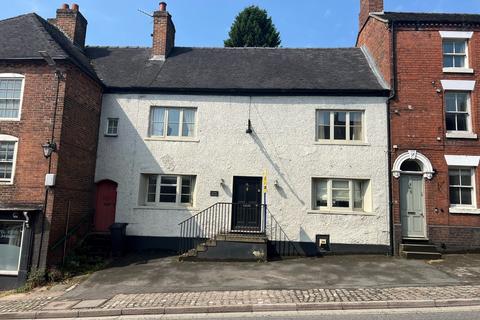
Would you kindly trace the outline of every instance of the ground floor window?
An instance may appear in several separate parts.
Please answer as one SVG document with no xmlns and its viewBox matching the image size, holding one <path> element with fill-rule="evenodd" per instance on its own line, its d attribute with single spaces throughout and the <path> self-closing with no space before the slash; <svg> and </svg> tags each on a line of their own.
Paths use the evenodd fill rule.
<svg viewBox="0 0 480 320">
<path fill-rule="evenodd" d="M 193 196 L 195 180 L 195 176 L 159 175 L 142 175 L 145 185 L 145 204 L 151 206 L 164 204 L 168 204 L 189 206 L 193 206 Z"/>
<path fill-rule="evenodd" d="M 475 205 L 474 198 L 475 200 L 474 181 L 474 170 L 470 168 L 449 168 L 449 186 L 450 202 L 451 206 L 468 207 L 474 207 Z"/>
<path fill-rule="evenodd" d="M 366 211 L 367 203 L 368 202 L 367 193 L 369 182 L 368 180 L 333 179 L 317 178 L 313 180 L 313 210 L 320 210 L 324 209 L 331 210 L 339 210 Z"/>
<path fill-rule="evenodd" d="M 0 274 L 17 274 L 19 269 L 24 228 L 24 223 L 15 221 L 0 221 Z"/>
</svg>

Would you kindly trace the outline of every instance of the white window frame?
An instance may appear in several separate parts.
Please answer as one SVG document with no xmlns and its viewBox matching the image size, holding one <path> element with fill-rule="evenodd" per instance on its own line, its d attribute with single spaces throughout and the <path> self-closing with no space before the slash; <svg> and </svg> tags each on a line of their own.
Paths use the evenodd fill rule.
<svg viewBox="0 0 480 320">
<path fill-rule="evenodd" d="M 25 76 L 21 74 L 11 73 L 0 73 L 0 80 L 15 80 L 22 79 L 22 82 L 20 94 L 20 99 L 19 103 L 18 116 L 14 118 L 8 118 L 0 117 L 0 121 L 20 121 L 21 117 L 23 102 L 24 94 L 25 80 Z"/>
<path fill-rule="evenodd" d="M 184 175 L 162 174 L 144 174 L 146 183 L 145 190 L 144 201 L 147 206 L 166 207 L 172 206 L 179 207 L 193 207 L 194 205 L 196 179 L 196 175 Z M 160 202 L 160 187 L 161 177 L 176 177 L 177 181 L 176 186 L 176 202 Z M 182 187 L 182 178 L 189 177 L 191 180 L 191 203 L 181 203 Z M 148 202 L 148 184 L 150 176 L 156 176 L 156 181 L 155 202 Z"/>
<path fill-rule="evenodd" d="M 168 140 L 192 140 L 196 139 L 197 135 L 197 125 L 198 121 L 197 119 L 198 111 L 198 107 L 173 106 L 163 107 L 165 106 L 151 106 L 149 118 L 148 137 L 152 138 Z M 163 135 L 152 135 L 152 113 L 155 108 L 164 108 L 164 114 Z M 168 130 L 169 110 L 176 109 L 180 110 L 179 121 L 179 135 L 175 136 L 170 136 L 167 134 Z M 190 110 L 194 111 L 195 115 L 194 128 L 192 136 L 183 136 L 183 130 L 184 110 Z"/>
<path fill-rule="evenodd" d="M 14 153 L 12 161 L 13 161 L 12 166 L 12 171 L 11 178 L 9 179 L 1 179 L 0 177 L 0 184 L 7 185 L 12 185 L 14 181 L 17 158 L 18 148 L 18 138 L 8 135 L 6 135 L 0 134 L 0 142 L 13 142 L 14 144 Z"/>
<path fill-rule="evenodd" d="M 472 127 L 472 123 L 471 102 L 471 91 L 446 90 L 444 96 L 444 102 L 445 108 L 444 106 L 445 118 L 445 128 L 447 135 L 449 134 L 452 136 L 456 134 L 457 133 L 471 133 L 473 132 Z M 451 112 L 447 111 L 447 95 L 449 94 L 466 94 L 467 96 L 467 111 L 466 109 L 467 117 L 467 130 L 447 130 L 446 123 L 446 117 L 447 113 L 458 114 L 462 112 Z"/>
<path fill-rule="evenodd" d="M 20 269 L 22 256 L 23 248 L 25 233 L 25 223 L 24 221 L 10 220 L 0 220 L 2 222 L 13 222 L 17 223 L 22 224 L 22 233 L 20 246 L 20 250 L 18 260 L 17 270 L 15 271 L 0 270 L 0 275 L 18 275 Z"/>
<path fill-rule="evenodd" d="M 316 211 L 341 212 L 356 212 L 361 213 L 368 212 L 365 210 L 368 194 L 367 189 L 364 190 L 362 202 L 362 209 L 354 208 L 354 182 L 359 181 L 368 186 L 369 180 L 365 179 L 358 179 L 336 178 L 321 178 L 317 177 L 312 179 L 312 210 Z M 349 203 L 350 203 L 348 208 L 336 207 L 333 206 L 333 180 L 338 181 L 348 181 L 349 185 Z M 327 206 L 317 206 L 316 202 L 317 198 L 317 185 L 319 180 L 327 180 Z M 366 187 L 364 184 L 364 188 Z"/>
<path fill-rule="evenodd" d="M 469 40 L 473 37 L 473 32 L 453 31 L 439 31 L 440 35 L 442 39 L 442 65 L 444 73 L 472 73 L 475 71 L 470 68 L 469 45 L 470 45 Z M 443 50 L 443 45 L 444 41 L 450 41 L 465 41 L 466 46 L 465 47 L 465 67 L 443 67 L 445 54 Z"/>
<path fill-rule="evenodd" d="M 116 137 L 118 136 L 118 132 L 119 118 L 117 118 L 109 117 L 108 119 L 107 117 L 107 122 L 106 124 L 105 131 L 104 135 L 107 136 L 112 137 Z M 116 131 L 115 133 L 111 133 L 109 132 L 110 126 L 111 121 L 116 121 Z"/>
<path fill-rule="evenodd" d="M 470 170 L 471 173 L 472 203 L 471 205 L 456 204 L 452 204 L 449 196 L 449 202 L 450 208 L 455 209 L 476 209 L 477 207 L 476 192 L 477 192 L 476 187 L 476 173 L 475 175 L 476 168 L 474 167 L 456 166 L 450 166 L 448 167 L 448 171 L 449 185 L 448 183 L 449 191 L 449 195 L 450 193 L 450 187 L 452 186 L 450 183 L 450 173 L 449 175 L 450 170 Z M 461 185 L 453 185 L 453 187 L 458 187 L 465 188 L 465 186 Z"/>
<path fill-rule="evenodd" d="M 352 110 L 320 109 L 316 109 L 315 116 L 315 124 L 316 122 L 315 131 L 315 136 L 316 142 L 322 143 L 343 144 L 362 144 L 366 142 L 366 135 L 365 114 L 365 110 Z M 334 116 L 335 112 L 346 112 L 346 139 L 334 139 Z M 362 129 L 362 138 L 359 140 L 350 140 L 350 130 L 351 129 L 350 122 L 350 112 L 356 112 L 361 113 Z M 329 125 L 330 129 L 330 139 L 320 139 L 318 134 L 319 120 L 318 114 L 321 112 L 328 112 L 330 113 L 329 117 L 330 121 Z"/>
</svg>

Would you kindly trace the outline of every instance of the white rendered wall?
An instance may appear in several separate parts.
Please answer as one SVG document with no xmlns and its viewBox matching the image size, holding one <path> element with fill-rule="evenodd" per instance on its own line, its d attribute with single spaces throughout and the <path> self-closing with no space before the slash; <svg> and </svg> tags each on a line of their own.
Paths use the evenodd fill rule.
<svg viewBox="0 0 480 320">
<path fill-rule="evenodd" d="M 141 236 L 161 236 L 174 237 L 179 235 L 178 223 L 218 201 L 231 202 L 233 176 L 262 176 L 264 171 L 268 171 L 268 206 L 291 239 L 295 241 L 315 241 L 315 234 L 331 234 L 331 243 L 389 245 L 386 99 L 377 97 L 257 97 L 178 95 L 105 94 L 103 102 L 101 130 L 105 130 L 107 118 L 119 118 L 119 136 L 115 138 L 100 136 L 96 173 L 96 181 L 108 179 L 118 182 L 118 194 L 115 221 L 128 223 L 127 234 Z M 312 177 L 370 179 L 372 210 L 368 213 L 335 214 L 312 211 Z M 162 209 L 138 205 L 141 173 L 153 173 L 196 175 L 194 209 Z M 316 109 L 365 110 L 366 142 L 362 145 L 335 145 L 321 144 L 315 141 Z M 151 106 L 178 106 L 197 107 L 197 135 L 195 142 L 160 141 L 148 139 L 149 115 Z M 254 135 L 245 134 L 250 105 Z M 211 190 L 219 191 L 220 197 L 210 197 Z M 279 184 L 278 189 L 272 185 L 276 179 Z M 220 186 L 221 178 L 225 180 L 225 187 Z"/>
</svg>

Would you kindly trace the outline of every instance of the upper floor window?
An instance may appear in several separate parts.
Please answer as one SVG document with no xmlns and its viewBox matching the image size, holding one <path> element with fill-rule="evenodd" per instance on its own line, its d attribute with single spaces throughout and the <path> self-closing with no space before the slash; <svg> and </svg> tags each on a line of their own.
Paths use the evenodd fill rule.
<svg viewBox="0 0 480 320">
<path fill-rule="evenodd" d="M 444 39 L 443 44 L 444 68 L 468 68 L 467 51 L 467 40 L 463 39 Z"/>
<path fill-rule="evenodd" d="M 471 131 L 470 118 L 470 92 L 445 92 L 446 118 L 446 127 L 447 131 Z"/>
<path fill-rule="evenodd" d="M 106 136 L 114 136 L 112 137 L 118 136 L 118 125 L 119 119 L 117 118 L 108 118 L 107 121 L 107 125 L 105 133 Z"/>
<path fill-rule="evenodd" d="M 320 210 L 333 210 L 366 211 L 367 203 L 367 190 L 369 181 L 365 180 L 332 179 L 331 179 L 313 179 L 313 189 L 314 198 L 313 209 Z"/>
<path fill-rule="evenodd" d="M 450 201 L 451 206 L 470 207 L 474 207 L 475 192 L 474 183 L 474 170 L 470 168 L 449 168 L 449 179 Z"/>
<path fill-rule="evenodd" d="M 363 111 L 331 111 L 317 110 L 317 140 L 322 141 L 364 141 Z"/>
<path fill-rule="evenodd" d="M 196 134 L 196 109 L 194 108 L 159 107 L 152 107 L 150 117 L 150 127 L 149 134 L 150 136 L 165 137 L 194 137 Z"/>
<path fill-rule="evenodd" d="M 24 78 L 22 75 L 12 74 L 0 74 L 0 119 L 16 120 L 20 120 L 20 114 L 23 91 L 23 86 Z"/>
<path fill-rule="evenodd" d="M 17 139 L 13 137 L 2 135 L 0 135 L 0 183 L 11 183 L 13 182 L 15 162 Z"/>
<path fill-rule="evenodd" d="M 440 31 L 440 35 L 442 39 L 443 43 L 443 71 L 448 72 L 473 73 L 473 69 L 469 69 L 469 39 L 473 36 L 473 32 L 457 31 Z"/>
</svg>

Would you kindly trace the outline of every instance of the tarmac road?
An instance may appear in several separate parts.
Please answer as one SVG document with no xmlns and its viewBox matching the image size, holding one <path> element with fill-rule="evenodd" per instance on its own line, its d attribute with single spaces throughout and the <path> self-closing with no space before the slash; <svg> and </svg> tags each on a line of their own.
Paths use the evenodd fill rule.
<svg viewBox="0 0 480 320">
<path fill-rule="evenodd" d="M 480 307 L 456 307 L 454 308 L 437 308 L 415 309 L 379 310 L 362 310 L 340 311 L 291 312 L 251 313 L 239 313 L 207 315 L 203 314 L 193 315 L 189 314 L 185 315 L 143 316 L 129 316 L 113 317 L 95 318 L 102 320 L 153 320 L 157 319 L 166 320 L 209 319 L 207 320 L 239 320 L 243 319 L 254 320 L 480 320 Z M 93 319 L 93 318 L 80 318 L 84 320 Z"/>
</svg>

